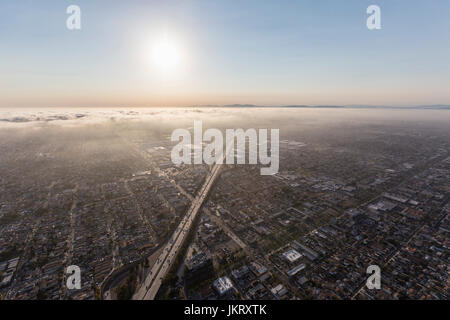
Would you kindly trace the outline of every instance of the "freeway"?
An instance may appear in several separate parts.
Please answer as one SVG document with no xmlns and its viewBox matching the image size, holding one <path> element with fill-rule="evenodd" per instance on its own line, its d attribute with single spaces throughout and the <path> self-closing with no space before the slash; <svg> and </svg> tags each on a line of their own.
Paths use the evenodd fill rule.
<svg viewBox="0 0 450 320">
<path fill-rule="evenodd" d="M 135 300 L 153 300 L 155 297 L 161 285 L 162 281 L 170 269 L 191 228 L 196 217 L 211 188 L 221 169 L 221 164 L 216 163 L 207 177 L 199 193 L 192 202 L 190 207 L 186 214 L 176 229 L 163 249 L 161 254 L 147 275 L 147 276 L 142 285 L 132 298 Z M 230 151 L 233 144 L 227 144 L 227 152 Z M 222 159 L 223 161 L 226 155 L 222 155 Z"/>
</svg>

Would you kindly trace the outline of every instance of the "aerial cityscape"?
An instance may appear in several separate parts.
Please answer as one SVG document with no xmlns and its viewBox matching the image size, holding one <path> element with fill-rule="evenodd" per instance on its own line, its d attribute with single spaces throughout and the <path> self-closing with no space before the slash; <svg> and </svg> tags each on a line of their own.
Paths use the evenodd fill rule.
<svg viewBox="0 0 450 320">
<path fill-rule="evenodd" d="M 384 300 L 421 300 L 442 303 L 450 299 L 450 20 L 443 14 L 450 11 L 450 1 L 334 0 L 127 0 L 29 0 L 25 1 L 1 0 L 0 13 L 0 307 L 21 303 L 35 304 L 34 300 L 56 300 L 60 304 L 109 304 L 124 311 L 139 313 L 133 306 L 144 305 L 146 317 L 162 310 L 166 316 L 204 316 L 261 315 L 272 318 L 291 307 L 300 310 L 309 303 L 331 304 L 330 300 L 351 300 L 351 304 L 380 303 Z M 77 308 L 70 306 L 57 316 Z M 131 308 L 119 307 L 126 302 Z"/>
<path fill-rule="evenodd" d="M 103 111 L 25 111 L 21 114 L 2 113 L 1 143 L 0 254 L 1 295 L 3 299 L 400 299 L 448 299 L 449 241 L 450 136 L 448 110 L 407 110 L 292 108 L 223 108 L 150 109 Z M 279 173 L 268 176 L 261 175 L 257 165 L 173 165 L 169 153 L 174 144 L 170 139 L 171 126 L 192 126 L 192 119 L 200 119 L 214 127 L 225 128 L 231 125 L 263 126 L 269 120 L 273 126 L 281 125 Z M 366 288 L 366 267 L 377 264 L 382 269 L 382 288 L 374 291 Z M 74 264 L 81 268 L 81 290 L 68 290 L 65 268 Z"/>
</svg>

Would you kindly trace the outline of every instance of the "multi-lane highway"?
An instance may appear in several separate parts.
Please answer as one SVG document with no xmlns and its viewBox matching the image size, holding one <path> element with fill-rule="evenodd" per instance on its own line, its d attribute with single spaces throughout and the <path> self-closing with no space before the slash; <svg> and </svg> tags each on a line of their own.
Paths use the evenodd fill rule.
<svg viewBox="0 0 450 320">
<path fill-rule="evenodd" d="M 207 177 L 199 193 L 193 200 L 189 209 L 163 249 L 155 264 L 149 272 L 143 284 L 135 294 L 132 299 L 139 300 L 150 300 L 154 299 L 161 285 L 162 281 L 170 269 L 186 237 L 189 232 L 198 213 L 212 186 L 220 171 L 221 165 L 216 163 Z M 227 144 L 227 152 L 230 152 L 231 148 L 234 144 Z M 225 156 L 226 155 L 221 155 L 223 161 Z"/>
</svg>

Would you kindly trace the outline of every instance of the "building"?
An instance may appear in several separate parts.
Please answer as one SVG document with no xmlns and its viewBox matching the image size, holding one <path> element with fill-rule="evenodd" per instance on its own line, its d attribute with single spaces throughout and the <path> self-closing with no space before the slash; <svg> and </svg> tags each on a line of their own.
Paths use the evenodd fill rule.
<svg viewBox="0 0 450 320">
<path fill-rule="evenodd" d="M 302 257 L 302 255 L 300 253 L 293 249 L 292 249 L 284 253 L 283 254 L 284 258 L 290 262 L 291 263 L 293 263 Z"/>
<path fill-rule="evenodd" d="M 295 241 L 294 240 L 293 246 L 297 249 L 302 251 L 308 259 L 312 261 L 316 260 L 319 256 L 315 251 L 310 248 L 299 243 Z"/>
<path fill-rule="evenodd" d="M 272 294 L 280 298 L 282 297 L 288 293 L 287 289 L 281 284 L 280 284 L 275 287 L 271 289 Z"/>
<path fill-rule="evenodd" d="M 241 268 L 233 270 L 231 273 L 232 273 L 233 278 L 237 280 L 245 276 L 249 273 L 249 270 L 247 266 L 245 265 L 241 267 Z"/>
<path fill-rule="evenodd" d="M 301 264 L 299 265 L 287 272 L 288 276 L 291 277 L 295 275 L 299 272 L 306 268 L 305 264 Z"/>
<path fill-rule="evenodd" d="M 221 296 L 222 296 L 228 293 L 233 290 L 233 285 L 231 281 L 228 277 L 225 276 L 218 279 L 213 282 L 213 286 L 217 293 Z"/>
</svg>

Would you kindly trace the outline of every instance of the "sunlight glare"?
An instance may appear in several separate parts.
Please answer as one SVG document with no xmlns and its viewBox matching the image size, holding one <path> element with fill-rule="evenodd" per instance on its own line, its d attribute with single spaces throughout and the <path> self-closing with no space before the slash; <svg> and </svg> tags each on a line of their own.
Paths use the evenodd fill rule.
<svg viewBox="0 0 450 320">
<path fill-rule="evenodd" d="M 165 73 L 172 72 L 176 71 L 179 66 L 181 61 L 181 57 L 180 48 L 172 41 L 166 36 L 160 40 L 154 45 L 153 50 L 153 62 L 156 67 L 161 71 Z"/>
</svg>

